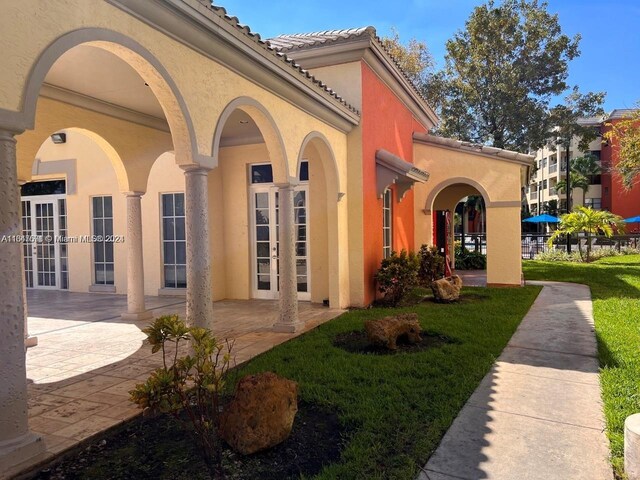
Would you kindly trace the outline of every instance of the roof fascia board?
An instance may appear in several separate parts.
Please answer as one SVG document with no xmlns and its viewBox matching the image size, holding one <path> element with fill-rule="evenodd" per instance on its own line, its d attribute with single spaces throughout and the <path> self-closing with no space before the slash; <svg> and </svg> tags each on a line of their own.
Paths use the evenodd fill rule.
<svg viewBox="0 0 640 480">
<path fill-rule="evenodd" d="M 321 89 L 322 87 L 310 84 L 303 74 L 295 74 L 292 67 L 264 49 L 237 29 L 211 11 L 197 0 L 150 0 L 142 2 L 135 0 L 106 0 L 111 4 L 124 11 L 159 31 L 216 62 L 221 64 L 252 82 L 295 105 L 311 115 L 346 133 L 359 123 L 359 115 Z"/>
<path fill-rule="evenodd" d="M 478 146 L 488 150 L 486 153 L 480 150 L 463 146 L 463 143 L 457 140 L 444 138 L 439 141 L 434 139 L 432 135 L 414 132 L 413 137 L 414 143 L 422 144 L 439 148 L 465 153 L 471 155 L 477 155 L 492 159 L 516 164 L 521 166 L 532 167 L 534 163 L 534 156 L 500 149 L 494 147 Z"/>
</svg>

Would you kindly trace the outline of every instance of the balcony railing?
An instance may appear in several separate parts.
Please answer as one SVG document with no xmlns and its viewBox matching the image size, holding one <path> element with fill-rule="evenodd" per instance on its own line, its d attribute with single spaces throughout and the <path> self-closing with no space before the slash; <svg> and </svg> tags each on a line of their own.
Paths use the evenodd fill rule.
<svg viewBox="0 0 640 480">
<path fill-rule="evenodd" d="M 556 188 L 554 187 L 550 187 L 549 190 L 549 194 L 552 195 L 557 195 L 558 193 Z"/>
<path fill-rule="evenodd" d="M 557 164 L 553 164 L 549 166 L 549 174 L 556 173 L 558 165 Z"/>
<path fill-rule="evenodd" d="M 530 199 L 532 200 L 536 200 L 538 198 L 538 194 L 537 190 L 535 190 L 530 192 Z"/>
</svg>

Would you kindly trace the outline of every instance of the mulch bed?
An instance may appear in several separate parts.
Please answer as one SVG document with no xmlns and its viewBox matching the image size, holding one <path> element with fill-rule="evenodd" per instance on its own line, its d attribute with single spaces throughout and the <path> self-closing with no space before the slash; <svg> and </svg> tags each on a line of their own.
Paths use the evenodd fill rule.
<svg viewBox="0 0 640 480">
<path fill-rule="evenodd" d="M 390 350 L 383 347 L 375 346 L 370 343 L 365 331 L 351 331 L 336 335 L 333 340 L 333 345 L 350 353 L 384 355 L 391 355 L 401 353 L 414 353 L 433 348 L 437 348 L 450 343 L 458 343 L 458 341 L 437 333 L 427 332 L 421 332 L 422 340 L 420 343 L 410 344 L 402 337 L 397 340 L 397 350 Z"/>
<path fill-rule="evenodd" d="M 105 438 L 98 440 L 81 450 L 66 456 L 57 463 L 36 473 L 32 478 L 46 480 L 100 479 L 120 480 L 173 479 L 179 480 L 211 479 L 194 438 L 191 434 L 187 425 L 169 416 L 162 416 L 153 418 L 137 418 L 110 432 Z M 225 479 L 289 479 L 312 476 L 319 473 L 323 467 L 339 459 L 343 442 L 344 432 L 339 423 L 337 415 L 312 404 L 299 401 L 299 408 L 290 437 L 283 443 L 271 449 L 248 456 L 240 455 L 225 447 L 223 454 L 226 473 Z"/>
</svg>

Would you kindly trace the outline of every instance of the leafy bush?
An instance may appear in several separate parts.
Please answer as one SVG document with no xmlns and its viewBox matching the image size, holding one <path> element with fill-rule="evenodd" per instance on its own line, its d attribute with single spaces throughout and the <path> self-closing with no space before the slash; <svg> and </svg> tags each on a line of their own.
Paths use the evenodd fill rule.
<svg viewBox="0 0 640 480">
<path fill-rule="evenodd" d="M 444 258 L 439 254 L 436 246 L 429 246 L 423 244 L 420 249 L 418 255 L 419 260 L 418 279 L 420 285 L 426 287 L 430 286 L 432 282 L 442 277 L 444 273 Z"/>
<path fill-rule="evenodd" d="M 375 276 L 379 290 L 384 296 L 384 301 L 392 306 L 396 306 L 411 290 L 417 284 L 418 278 L 418 273 L 420 262 L 417 256 L 413 252 L 408 252 L 403 249 L 399 255 L 396 252 L 392 252 L 391 256 L 382 260 L 381 265 Z"/>
<path fill-rule="evenodd" d="M 455 270 L 482 270 L 486 269 L 486 255 L 479 252 L 470 251 L 462 248 L 460 242 L 455 242 Z"/>
<path fill-rule="evenodd" d="M 144 383 L 136 385 L 135 389 L 129 392 L 131 400 L 145 410 L 154 413 L 168 413 L 179 419 L 183 419 L 180 413 L 185 412 L 201 447 L 206 463 L 214 477 L 222 472 L 222 446 L 218 434 L 219 422 L 221 410 L 221 396 L 232 364 L 231 352 L 234 344 L 227 341 L 219 342 L 207 328 L 189 327 L 176 315 L 158 317 L 151 325 L 143 330 L 152 349 L 152 354 L 162 350 L 163 367 L 156 369 Z M 187 346 L 187 341 L 190 349 L 190 354 L 179 357 L 181 345 Z"/>
</svg>

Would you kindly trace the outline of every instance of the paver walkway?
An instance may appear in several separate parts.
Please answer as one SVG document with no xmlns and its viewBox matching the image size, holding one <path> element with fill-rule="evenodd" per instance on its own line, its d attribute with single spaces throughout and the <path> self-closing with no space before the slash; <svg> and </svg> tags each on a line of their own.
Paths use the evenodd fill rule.
<svg viewBox="0 0 640 480">
<path fill-rule="evenodd" d="M 605 434 L 599 383 L 597 348 L 593 324 L 592 304 L 588 287 L 574 284 L 549 282 L 528 282 L 545 286 L 541 293 L 492 369 L 486 376 L 468 401 L 419 476 L 419 480 L 479 479 L 526 480 L 611 480 L 612 472 L 608 460 L 608 444 Z"/>
<path fill-rule="evenodd" d="M 28 349 L 27 360 L 29 423 L 31 430 L 40 435 L 45 443 L 46 452 L 29 464 L 41 463 L 91 437 L 138 414 L 140 410 L 128 400 L 128 391 L 147 378 L 151 371 L 162 364 L 161 353 L 152 355 L 142 330 L 149 322 L 134 322 L 123 320 L 119 313 L 126 310 L 126 295 L 112 295 L 30 290 L 28 294 L 29 332 L 38 337 L 38 346 Z M 234 356 L 238 364 L 300 334 L 273 333 L 272 326 L 278 315 L 278 302 L 266 300 L 235 301 L 225 300 L 214 304 L 214 333 L 220 338 L 235 339 Z M 341 314 L 342 310 L 332 309 L 300 301 L 299 309 L 306 331 Z M 146 297 L 146 304 L 157 316 L 176 313 L 185 316 L 185 298 L 159 297 Z M 20 469 L 30 468 L 23 464 Z"/>
</svg>

